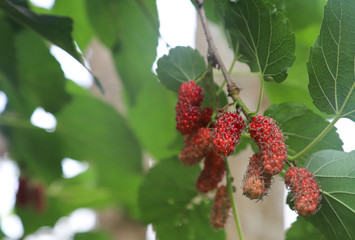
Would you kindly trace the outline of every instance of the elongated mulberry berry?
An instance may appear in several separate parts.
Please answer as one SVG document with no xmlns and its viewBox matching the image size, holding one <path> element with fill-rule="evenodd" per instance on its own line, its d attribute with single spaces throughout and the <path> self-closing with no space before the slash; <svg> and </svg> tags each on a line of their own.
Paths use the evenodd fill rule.
<svg viewBox="0 0 355 240">
<path fill-rule="evenodd" d="M 189 82 L 185 82 L 181 84 L 180 89 L 178 93 L 178 100 L 177 104 L 175 108 L 176 112 L 176 128 L 180 133 L 184 135 L 193 133 L 200 127 L 201 109 L 200 105 L 202 104 L 204 96 L 202 87 L 197 86 L 195 82 L 191 81 Z"/>
<path fill-rule="evenodd" d="M 179 155 L 179 158 L 185 166 L 189 166 L 194 165 L 197 163 L 206 155 L 210 148 L 210 145 L 212 141 L 211 130 L 208 128 L 200 128 L 194 133 L 185 136 L 184 144 L 184 148 L 183 149 Z"/>
<path fill-rule="evenodd" d="M 259 200 L 266 196 L 271 185 L 272 177 L 272 175 L 263 171 L 262 159 L 263 155 L 259 152 L 253 155 L 250 159 L 248 167 L 245 175 L 243 181 L 243 194 L 249 198 L 250 199 L 255 199 Z"/>
<path fill-rule="evenodd" d="M 258 145 L 263 156 L 263 162 L 262 162 L 264 170 L 265 171 L 273 175 L 279 174 L 283 167 L 287 158 L 287 148 L 285 144 L 285 138 L 281 131 L 278 127 L 273 119 L 268 117 L 261 116 L 253 117 L 253 121 L 250 123 L 249 130 L 250 135 Z"/>
<path fill-rule="evenodd" d="M 210 225 L 216 229 L 220 229 L 224 227 L 228 219 L 232 205 L 231 206 L 231 201 L 227 187 L 224 185 L 219 187 L 215 195 L 210 218 Z"/>
<path fill-rule="evenodd" d="M 304 216 L 314 215 L 319 209 L 320 205 L 321 197 L 318 184 L 314 179 L 313 174 L 308 171 L 304 168 L 290 167 L 286 172 L 284 177 L 286 186 L 290 189 L 294 202 L 294 206 L 298 214 Z"/>
<path fill-rule="evenodd" d="M 233 153 L 241 135 L 245 127 L 245 123 L 241 116 L 236 113 L 226 112 L 219 117 L 215 125 L 213 132 L 213 144 L 215 149 L 217 153 L 225 156 L 229 156 Z"/>
<path fill-rule="evenodd" d="M 196 188 L 199 192 L 204 193 L 206 193 L 212 190 L 217 188 L 218 184 L 222 179 L 225 173 L 225 163 L 222 157 L 218 155 L 215 151 L 211 150 L 212 151 L 209 151 L 205 159 L 204 166 L 204 167 L 199 176 L 196 183 Z"/>
</svg>

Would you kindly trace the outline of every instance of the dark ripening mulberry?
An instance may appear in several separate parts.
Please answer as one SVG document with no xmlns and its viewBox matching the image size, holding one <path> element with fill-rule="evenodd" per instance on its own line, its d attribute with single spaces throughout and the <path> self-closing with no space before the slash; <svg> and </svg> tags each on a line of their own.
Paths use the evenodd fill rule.
<svg viewBox="0 0 355 240">
<path fill-rule="evenodd" d="M 217 188 L 218 184 L 222 179 L 225 173 L 225 163 L 222 157 L 218 155 L 215 151 L 211 150 L 211 152 L 210 150 L 205 158 L 204 167 L 199 176 L 196 183 L 196 188 L 199 192 L 204 193 L 206 193 Z"/>
<path fill-rule="evenodd" d="M 184 148 L 183 149 L 179 155 L 179 159 L 182 161 L 183 165 L 188 166 L 194 165 L 197 163 L 206 155 L 210 148 L 210 146 L 212 139 L 211 134 L 211 130 L 208 128 L 200 128 L 194 133 L 185 136 L 184 144 Z"/>
<path fill-rule="evenodd" d="M 16 196 L 16 203 L 17 205 L 22 207 L 27 205 L 29 203 L 30 199 L 29 182 L 28 178 L 24 177 L 22 177 L 19 179 L 19 183 L 18 190 Z"/>
<path fill-rule="evenodd" d="M 41 213 L 45 210 L 46 204 L 45 195 L 45 191 L 44 186 L 41 185 L 41 184 L 37 184 L 33 186 L 32 193 L 32 198 L 33 204 L 37 213 Z"/>
<path fill-rule="evenodd" d="M 223 186 L 219 187 L 215 195 L 210 218 L 210 225 L 216 229 L 220 229 L 224 227 L 228 219 L 232 205 L 231 206 L 231 201 L 227 187 L 223 185 Z"/>
<path fill-rule="evenodd" d="M 276 124 L 272 118 L 262 116 L 258 116 L 253 118 L 253 120 L 250 124 L 249 131 L 250 135 L 258 145 L 263 156 L 263 165 L 264 171 L 269 173 L 275 175 L 280 173 L 284 165 L 287 158 L 287 148 L 285 144 L 285 138 L 281 131 Z"/>
<path fill-rule="evenodd" d="M 213 109 L 208 107 L 205 107 L 201 112 L 200 119 L 199 117 L 198 123 L 200 126 L 201 127 L 208 127 L 206 126 L 210 123 L 213 112 Z"/>
<path fill-rule="evenodd" d="M 253 155 L 250 159 L 248 167 L 245 175 L 243 181 L 243 194 L 249 198 L 250 199 L 255 199 L 260 200 L 265 196 L 266 196 L 271 185 L 272 177 L 272 175 L 267 173 L 263 171 L 262 159 L 263 155 L 259 152 Z"/>
<path fill-rule="evenodd" d="M 199 122 L 201 115 L 201 109 L 200 105 L 202 104 L 204 96 L 202 87 L 197 86 L 195 82 L 191 81 L 192 82 L 185 82 L 181 84 L 180 89 L 178 95 L 178 100 L 177 104 L 175 108 L 176 112 L 176 128 L 180 133 L 184 135 L 186 134 L 190 134 L 197 130 L 200 126 Z"/>
<path fill-rule="evenodd" d="M 294 206 L 298 214 L 304 216 L 314 215 L 319 209 L 320 205 L 321 197 L 318 184 L 314 179 L 313 174 L 309 172 L 304 168 L 290 167 L 286 172 L 284 177 L 286 186 L 290 189 L 294 202 Z"/>
<path fill-rule="evenodd" d="M 219 117 L 215 125 L 213 132 L 213 145 L 217 153 L 225 156 L 229 156 L 233 153 L 241 135 L 245 127 L 245 123 L 241 116 L 235 113 L 226 112 Z"/>
</svg>

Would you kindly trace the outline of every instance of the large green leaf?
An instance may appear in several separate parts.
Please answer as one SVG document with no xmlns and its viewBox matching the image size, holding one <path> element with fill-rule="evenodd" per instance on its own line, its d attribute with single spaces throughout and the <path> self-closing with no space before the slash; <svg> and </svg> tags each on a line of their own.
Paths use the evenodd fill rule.
<svg viewBox="0 0 355 240">
<path fill-rule="evenodd" d="M 71 35 L 72 29 L 72 19 L 65 17 L 61 17 L 49 15 L 39 15 L 31 11 L 30 9 L 20 5 L 17 5 L 14 1 L 6 0 L 2 0 L 0 3 L 0 7 L 7 15 L 21 24 L 28 27 L 50 41 L 54 44 L 60 47 L 66 51 L 70 54 L 80 62 L 82 62 L 82 58 L 80 53 L 78 53 L 75 46 Z"/>
<path fill-rule="evenodd" d="M 0 71 L 4 73 L 2 74 L 9 79 L 16 79 L 16 55 L 14 54 L 16 50 L 15 49 L 15 43 L 14 45 L 15 39 L 14 32 L 6 18 L 0 17 L 0 53 L 1 51 L 0 58 Z M 0 90 L 3 90 L 3 86 L 1 84 L 0 86 Z"/>
<path fill-rule="evenodd" d="M 170 148 L 173 142 L 179 134 L 175 128 L 176 124 L 175 119 L 175 107 L 177 99 L 175 94 L 167 90 L 157 82 L 151 82 L 146 84 L 145 84 L 137 97 L 136 103 L 134 107 L 130 109 L 129 116 L 129 123 L 141 143 L 143 148 L 149 152 L 156 159 L 163 159 L 178 154 L 181 149 L 179 148 Z"/>
<path fill-rule="evenodd" d="M 177 92 L 179 91 L 179 88 L 182 83 L 188 81 L 194 81 L 206 71 L 206 65 L 204 60 L 197 50 L 195 50 L 190 47 L 177 47 L 170 50 L 168 55 L 165 55 L 158 60 L 157 64 L 158 68 L 156 69 L 157 75 L 161 83 L 170 90 Z"/>
<path fill-rule="evenodd" d="M 225 12 L 225 22 L 227 30 L 229 31 L 234 48 L 239 47 L 239 53 L 243 54 L 240 60 L 248 64 L 253 72 L 260 72 L 265 80 L 279 82 L 285 80 L 287 76 L 287 70 L 292 64 L 294 60 L 295 40 L 293 33 L 291 31 L 291 26 L 288 20 L 282 12 L 278 11 L 274 5 L 266 1 L 260 0 L 240 0 L 235 2 L 227 1 Z"/>
<path fill-rule="evenodd" d="M 143 84 L 147 81 L 156 81 L 152 71 L 152 66 L 156 56 L 156 50 L 159 32 L 159 27 L 155 0 L 139 1 L 107 0 L 87 0 L 86 3 L 88 16 L 92 26 L 99 38 L 112 52 L 117 70 L 125 90 L 125 94 L 129 104 L 134 105 L 136 99 Z"/>
<path fill-rule="evenodd" d="M 92 37 L 93 33 L 91 26 L 88 21 L 88 18 L 86 12 L 85 0 L 77 0 L 73 1 L 69 0 L 62 0 L 60 1 L 56 1 L 55 4 L 51 10 L 51 12 L 57 15 L 61 15 L 70 17 L 73 21 L 73 37 L 81 49 L 85 50 Z"/>
<path fill-rule="evenodd" d="M 283 1 L 279 1 L 284 3 L 284 7 L 287 15 L 291 23 L 294 30 L 300 30 L 308 27 L 308 26 L 317 24 L 321 22 L 323 15 L 323 7 L 326 2 L 325 0 L 315 0 L 311 1 L 307 0 L 285 0 Z M 297 34 L 296 37 L 297 40 Z M 298 55 L 297 56 L 298 59 Z"/>
<path fill-rule="evenodd" d="M 333 240 L 337 239 L 348 240 L 353 239 L 355 235 L 354 221 L 355 217 L 355 203 L 354 199 L 355 195 L 355 151 L 348 153 L 331 150 L 325 150 L 316 153 L 310 156 L 305 166 L 309 172 L 313 172 L 316 179 L 319 184 L 322 191 L 321 210 L 316 215 L 306 218 L 309 220 L 329 239 Z"/>
<path fill-rule="evenodd" d="M 9 142 L 9 149 L 12 160 L 13 159 L 17 162 L 24 171 L 47 183 L 50 183 L 62 176 L 61 160 L 65 157 L 62 152 L 62 143 L 60 137 L 55 133 L 49 133 L 42 129 L 32 126 L 28 120 L 24 122 L 21 119 L 13 118 L 11 123 L 15 126 L 18 125 L 19 127 L 4 128 L 3 130 Z M 5 112 L 3 118 L 7 118 Z"/>
<path fill-rule="evenodd" d="M 355 47 L 354 43 L 355 35 L 354 15 L 355 9 L 355 2 L 352 0 L 329 0 L 325 8 L 324 18 L 319 36 L 314 46 L 311 50 L 307 66 L 309 75 L 309 90 L 315 105 L 322 111 L 329 114 L 335 114 L 355 120 L 355 82 L 354 69 Z"/>
<path fill-rule="evenodd" d="M 27 109 L 31 112 L 38 106 L 41 106 L 48 111 L 54 113 L 56 112 L 66 104 L 70 99 L 70 95 L 65 91 L 66 80 L 59 64 L 50 53 L 48 48 L 40 37 L 31 31 L 24 30 L 18 33 L 16 37 L 16 52 L 18 80 L 12 80 L 17 88 Z"/>
<path fill-rule="evenodd" d="M 9 101 L 8 109 L 19 112 L 23 115 L 30 116 L 35 108 L 39 106 L 43 107 L 48 111 L 54 113 L 69 101 L 70 97 L 65 90 L 65 85 L 66 81 L 58 63 L 50 53 L 48 48 L 41 38 L 32 32 L 25 29 L 12 29 L 13 22 L 0 18 L 1 30 L 1 42 L 0 71 L 4 73 L 4 78 L 0 82 L 0 89 L 8 95 Z"/>
<path fill-rule="evenodd" d="M 97 231 L 93 231 L 81 233 L 76 233 L 74 237 L 74 240 L 110 240 L 114 238 L 108 233 L 103 231 L 99 231 L 95 230 Z"/>
<path fill-rule="evenodd" d="M 198 194 L 195 188 L 195 182 L 201 169 L 197 166 L 189 167 L 184 167 L 177 158 L 174 158 L 161 161 L 149 171 L 145 179 L 140 188 L 139 195 L 139 205 L 141 212 L 141 218 L 144 223 L 152 223 L 159 239 L 187 239 L 191 240 L 196 239 L 212 240 L 225 239 L 224 231 L 216 231 L 211 228 L 209 224 L 209 215 L 211 204 L 207 203 L 203 200 L 198 203 L 194 203 L 194 199 L 198 198 Z"/>
<path fill-rule="evenodd" d="M 295 102 L 304 104 L 313 111 L 321 113 L 314 105 L 308 89 L 308 74 L 306 64 L 307 60 L 309 56 L 309 49 L 314 43 L 317 37 L 321 24 L 321 20 L 318 22 L 308 26 L 306 28 L 300 29 L 294 32 L 296 40 L 296 48 L 295 55 L 297 56 L 292 66 L 288 71 L 287 81 L 284 81 L 281 85 L 274 82 L 265 82 L 265 89 L 267 93 L 268 100 L 275 104 L 287 102 Z M 311 10 L 316 11 L 316 8 Z"/>
<path fill-rule="evenodd" d="M 86 66 L 82 56 L 77 49 L 75 45 L 71 34 L 73 27 L 73 22 L 71 18 L 44 14 L 37 14 L 31 10 L 24 4 L 19 4 L 14 1 L 4 0 L 0 2 L 0 7 L 10 18 L 14 20 L 18 23 L 30 29 L 39 34 L 44 38 L 63 49 L 72 56 L 78 61 L 86 68 Z M 95 83 L 101 91 L 103 91 L 102 87 L 98 79 L 94 76 Z"/>
<path fill-rule="evenodd" d="M 288 151 L 290 155 L 293 155 L 304 149 L 309 144 L 318 136 L 329 123 L 329 122 L 322 117 L 314 113 L 301 104 L 293 103 L 286 103 L 278 105 L 272 105 L 265 111 L 264 115 L 270 116 L 275 119 L 279 126 L 282 130 L 284 135 L 287 137 L 286 142 L 288 146 Z M 307 154 L 309 154 L 320 150 L 327 149 L 342 150 L 342 144 L 343 144 L 338 135 L 334 126 L 329 133 L 311 149 Z M 302 166 L 303 159 L 297 163 Z"/>
<path fill-rule="evenodd" d="M 89 94 L 84 90 L 71 83 L 71 87 L 70 92 L 75 96 L 71 102 L 61 112 L 57 114 L 57 133 L 62 136 L 65 149 L 65 154 L 69 157 L 80 160 L 85 160 L 96 167 L 99 175 L 98 179 L 101 184 L 113 191 L 114 195 L 118 199 L 131 210 L 135 210 L 137 189 L 141 179 L 142 161 L 141 163 L 142 155 L 140 145 L 128 125 L 126 121 L 113 107 L 94 97 Z"/>
<path fill-rule="evenodd" d="M 306 219 L 302 217 L 298 217 L 297 219 L 287 231 L 286 234 L 286 240 L 298 240 L 302 239 L 313 240 L 324 240 L 326 239 L 318 229 L 313 226 L 310 222 L 305 220 Z"/>
</svg>

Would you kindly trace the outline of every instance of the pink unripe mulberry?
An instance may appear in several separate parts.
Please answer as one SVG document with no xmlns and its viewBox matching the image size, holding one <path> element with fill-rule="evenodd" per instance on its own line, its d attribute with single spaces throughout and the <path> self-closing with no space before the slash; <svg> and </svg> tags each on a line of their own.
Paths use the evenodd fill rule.
<svg viewBox="0 0 355 240">
<path fill-rule="evenodd" d="M 262 159 L 263 155 L 259 152 L 253 155 L 250 159 L 248 167 L 243 180 L 243 185 L 242 189 L 244 195 L 250 199 L 254 199 L 261 200 L 265 196 L 266 196 L 270 187 L 272 179 L 272 175 L 264 171 L 263 172 Z"/>
</svg>

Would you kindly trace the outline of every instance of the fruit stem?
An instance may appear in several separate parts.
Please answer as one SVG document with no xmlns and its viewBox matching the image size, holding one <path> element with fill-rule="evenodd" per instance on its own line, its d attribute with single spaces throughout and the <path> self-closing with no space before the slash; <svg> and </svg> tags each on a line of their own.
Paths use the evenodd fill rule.
<svg viewBox="0 0 355 240">
<path fill-rule="evenodd" d="M 232 183 L 232 177 L 229 166 L 227 158 L 225 158 L 226 174 L 227 174 L 226 179 L 227 177 L 227 187 L 229 192 L 232 209 L 235 222 L 239 238 L 239 240 L 243 240 L 243 237 L 239 219 L 237 212 L 236 204 L 234 198 L 234 193 Z"/>
<path fill-rule="evenodd" d="M 260 79 L 261 79 L 260 82 L 260 89 L 258 102 L 257 109 L 252 113 L 253 115 L 257 114 L 260 108 L 261 103 L 263 95 L 264 84 L 264 80 L 262 76 Z"/>
<path fill-rule="evenodd" d="M 229 74 L 228 73 L 226 68 L 222 60 L 217 51 L 213 40 L 211 34 L 210 30 L 207 23 L 207 20 L 205 12 L 203 5 L 204 4 L 204 0 L 195 0 L 197 8 L 198 13 L 200 17 L 201 22 L 205 35 L 208 45 L 208 57 L 209 61 L 213 62 L 212 66 L 218 66 L 221 70 L 225 80 L 227 84 L 227 86 L 233 83 Z"/>
<path fill-rule="evenodd" d="M 342 114 L 337 114 L 333 121 L 329 123 L 327 127 L 309 144 L 302 150 L 300 152 L 293 156 L 288 156 L 288 160 L 291 161 L 293 161 L 299 158 L 309 151 L 312 147 L 318 143 L 332 128 L 339 119 L 340 119 L 341 115 Z"/>
</svg>

